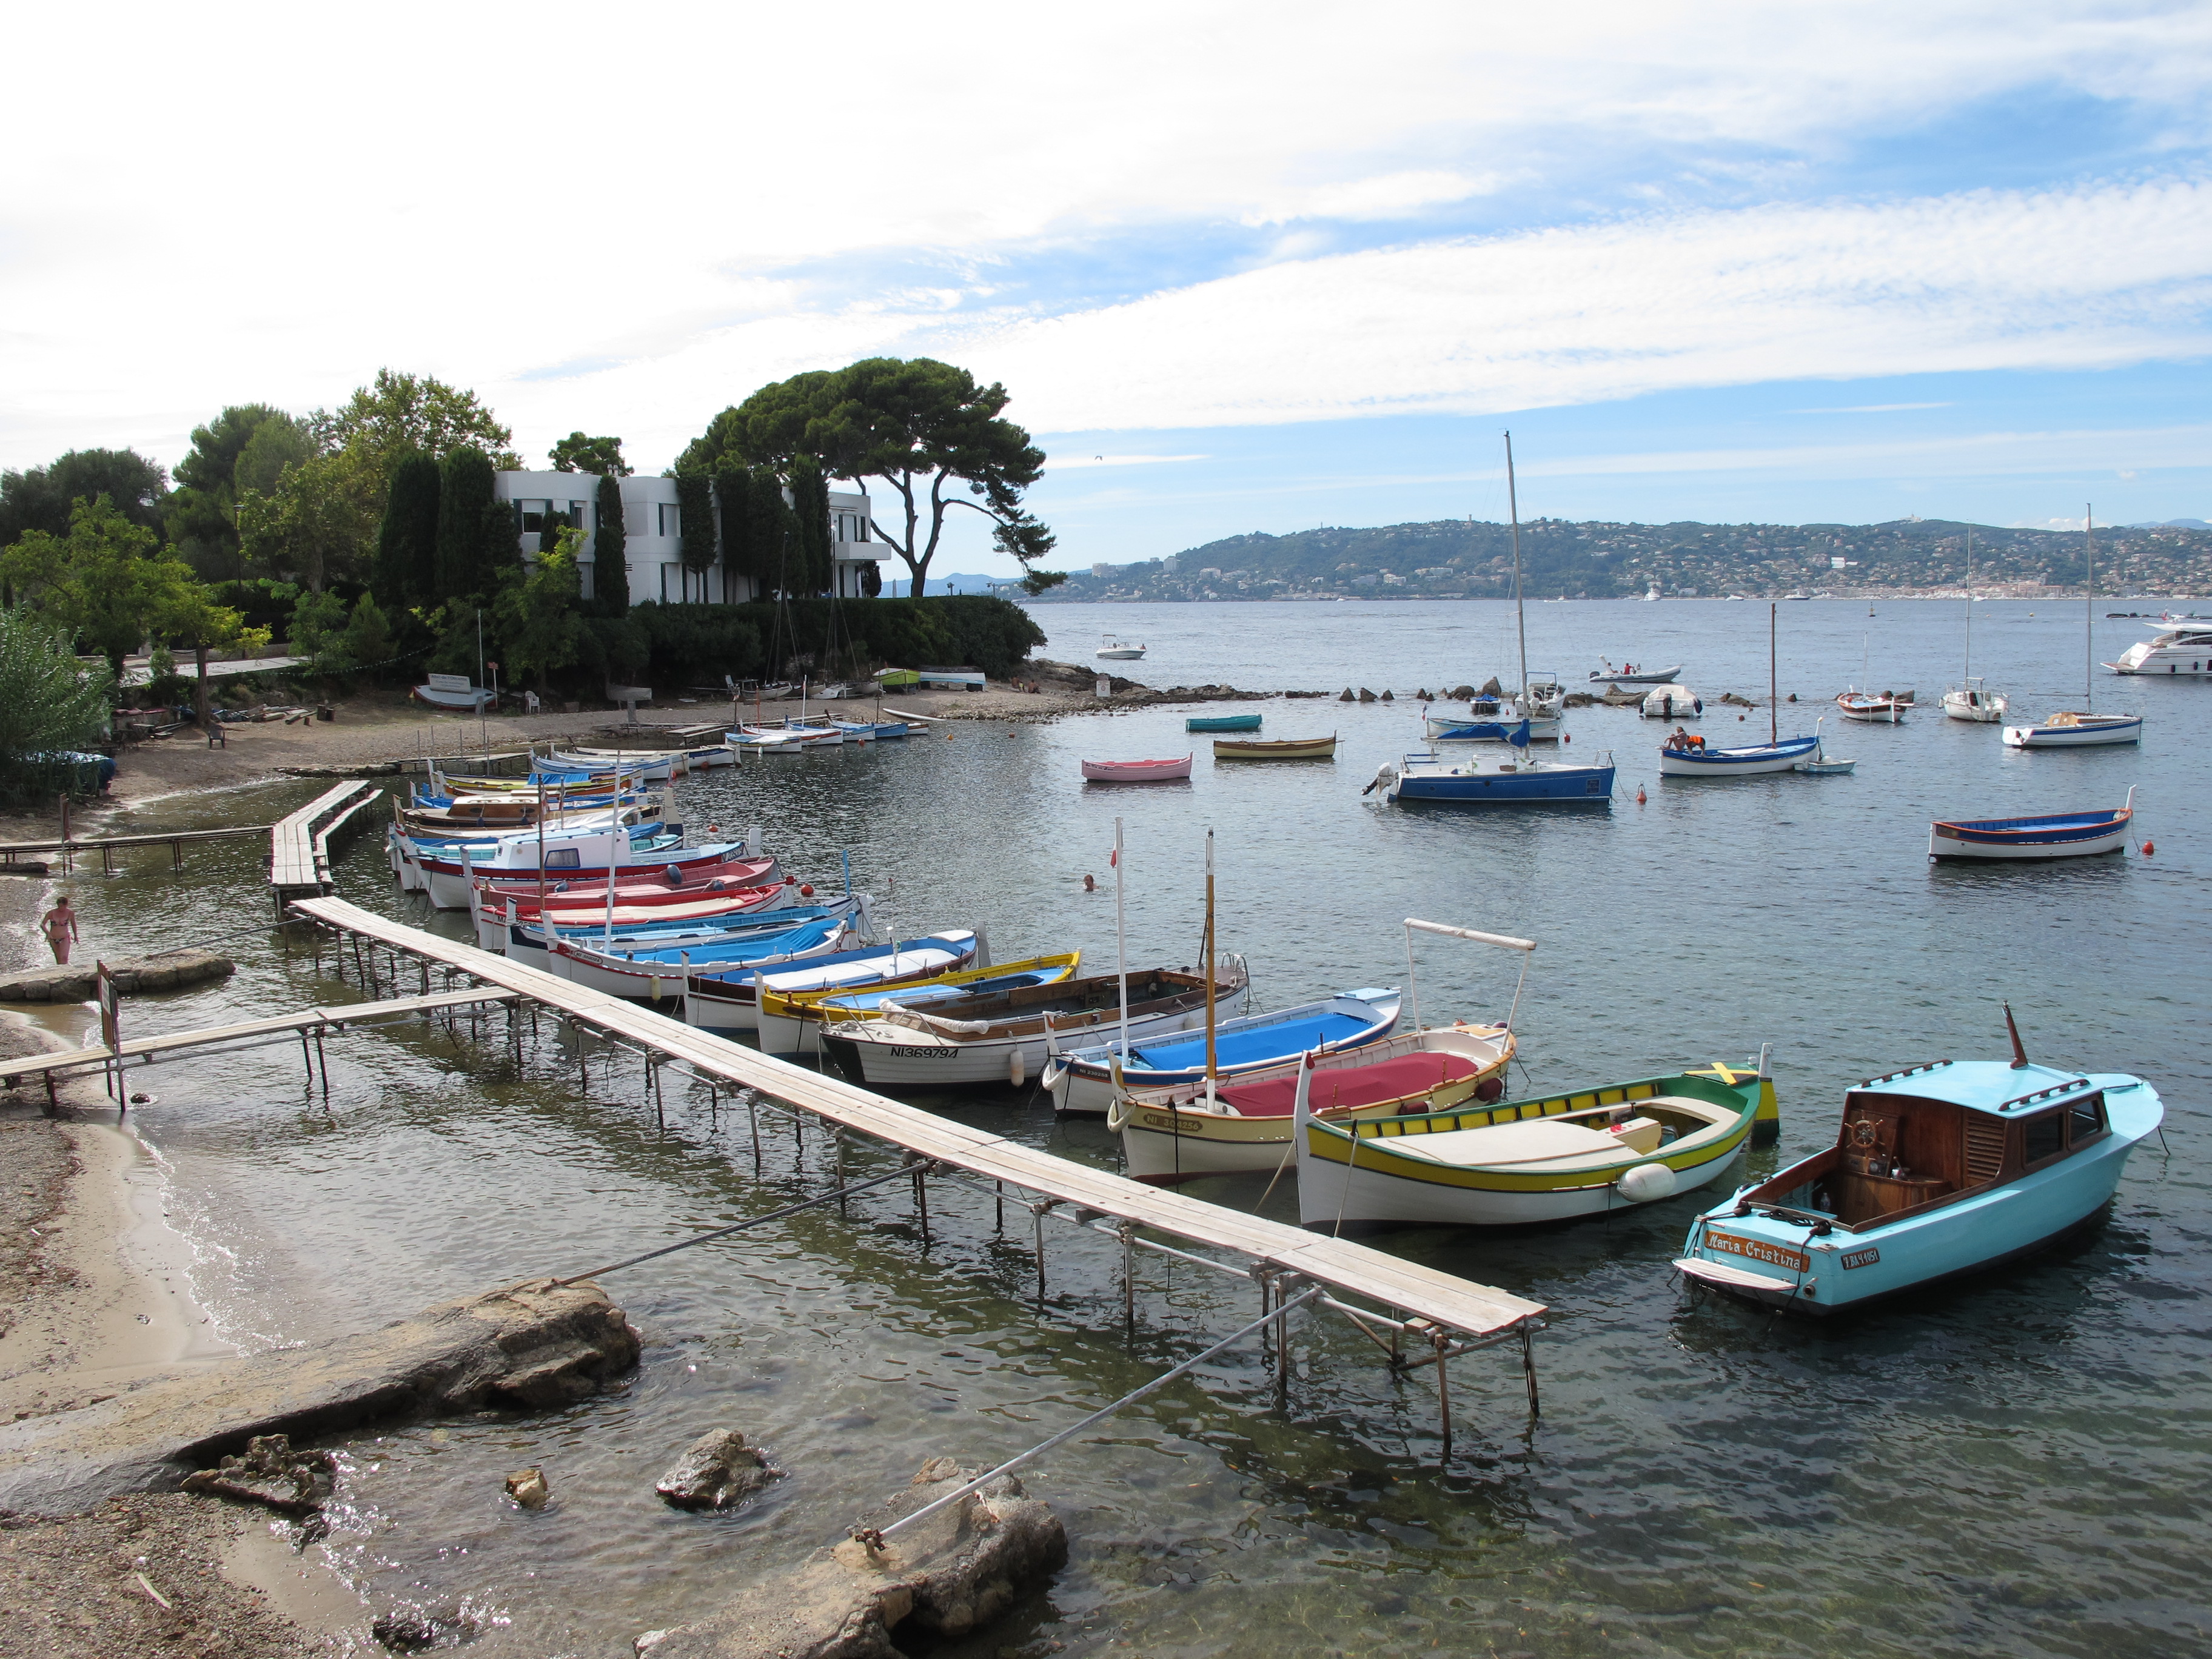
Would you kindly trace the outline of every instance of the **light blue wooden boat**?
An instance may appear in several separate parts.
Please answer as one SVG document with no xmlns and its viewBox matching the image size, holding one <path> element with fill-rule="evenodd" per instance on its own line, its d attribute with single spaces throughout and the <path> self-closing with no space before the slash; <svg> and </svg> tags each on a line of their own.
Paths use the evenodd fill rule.
<svg viewBox="0 0 2212 1659">
<path fill-rule="evenodd" d="M 2125 1073 L 2078 1073 L 2027 1062 L 2014 1036 L 2014 1062 L 1939 1060 L 1875 1078 L 1847 1092 L 1837 1143 L 1698 1218 L 1675 1267 L 1690 1282 L 1775 1308 L 1825 1316 L 1992 1267 L 2038 1251 L 2100 1216 L 2114 1192 L 2131 1149 L 2159 1127 L 2164 1112 L 2159 1095 L 2144 1079 Z"/>
<path fill-rule="evenodd" d="M 1188 718 L 1186 722 L 1186 732 L 1249 732 L 1261 729 L 1262 715 L 1255 713 L 1238 715 Z"/>
</svg>

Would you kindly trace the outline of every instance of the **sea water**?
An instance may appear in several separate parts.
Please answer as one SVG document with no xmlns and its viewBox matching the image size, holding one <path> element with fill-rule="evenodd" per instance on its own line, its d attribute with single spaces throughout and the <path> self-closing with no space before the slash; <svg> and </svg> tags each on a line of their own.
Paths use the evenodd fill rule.
<svg viewBox="0 0 2212 1659">
<path fill-rule="evenodd" d="M 1405 931 L 1408 915 L 1533 938 L 1516 1093 L 1773 1053 L 1784 1134 L 1704 1191 L 1595 1221 L 1514 1234 L 1405 1231 L 1380 1247 L 1547 1304 L 1534 1421 L 1511 1349 L 1454 1362 L 1455 1447 L 1444 1460 L 1431 1380 L 1392 1380 L 1363 1337 L 1334 1317 L 1299 1321 L 1281 1395 L 1253 1349 L 1227 1356 L 1024 1472 L 1068 1526 L 1068 1566 L 956 1654 L 2166 1655 L 2205 1648 L 2206 1146 L 2207 685 L 2098 678 L 2096 705 L 2147 715 L 2142 746 L 2022 754 L 1935 708 L 1961 662 L 1963 603 L 1832 601 L 1779 607 L 1780 732 L 1820 730 L 1855 776 L 1661 781 L 1657 724 L 1601 707 L 1573 714 L 1565 753 L 1620 766 L 1609 811 L 1395 809 L 1361 792 L 1378 765 L 1419 743 L 1415 690 L 1518 676 L 1510 607 L 1439 603 L 1038 607 L 1053 658 L 1086 664 L 1102 631 L 1147 642 L 1146 683 L 1397 692 L 1393 702 L 1265 702 L 1263 738 L 1340 734 L 1334 763 L 1216 764 L 1178 707 L 1036 725 L 957 722 L 898 743 L 754 760 L 678 786 L 691 827 L 757 825 L 795 872 L 834 891 L 847 867 L 901 934 L 983 922 L 1000 958 L 1080 945 L 1093 972 L 1114 965 L 1113 820 L 1123 819 L 1130 961 L 1192 964 L 1201 945 L 1204 832 L 1216 831 L 1221 945 L 1249 960 L 1258 1006 L 1410 978 L 1427 1019 L 1503 1015 L 1518 958 Z M 940 1182 L 923 1233 L 903 1183 L 607 1279 L 646 1340 L 644 1364 L 621 1390 L 559 1413 L 406 1425 L 348 1439 L 330 1554 L 376 1604 L 459 1605 L 484 1621 L 480 1652 L 612 1654 L 834 1539 L 931 1455 L 987 1464 L 1029 1445 L 1257 1314 L 1246 1283 L 1140 1256 L 1135 1333 L 1123 1328 L 1117 1249 L 1049 1219 L 1040 1303 L 1025 1209 Z M 665 1076 L 658 1109 L 635 1059 L 595 1057 L 586 1085 L 546 1020 L 514 1051 L 504 1016 L 332 1040 L 327 1102 L 289 1046 L 134 1073 L 134 1122 L 167 1168 L 171 1218 L 195 1244 L 195 1285 L 226 1336 L 249 1349 L 301 1343 L 531 1275 L 574 1273 L 823 1189 L 835 1161 L 827 1140 L 744 1109 Z M 1666 1265 L 1699 1208 L 1832 1139 L 1842 1090 L 1864 1076 L 1936 1057 L 2002 1055 L 2006 1000 L 2038 1060 L 2145 1074 L 2166 1099 L 2166 1133 L 2140 1148 L 2103 1226 L 2037 1261 L 1830 1325 L 1686 1298 Z M 113 880 L 79 879 L 88 951 L 223 939 L 240 967 L 228 984 L 124 1006 L 133 1035 L 349 998 L 306 945 L 263 931 L 262 852 L 250 842 L 197 848 L 179 876 L 157 848 Z M 1767 687 L 1765 605 L 1612 602 L 1530 606 L 1529 660 L 1573 685 L 1603 660 L 1683 667 L 1710 743 L 1765 738 L 1768 713 L 1718 702 Z M 2152 852 L 2027 870 L 1929 865 L 1929 819 L 2118 805 L 2130 785 Z M 2081 704 L 2084 609 L 2079 601 L 1977 605 L 1973 665 L 2024 714 Z M 653 1497 L 653 1479 L 702 1431 L 738 1427 L 787 1474 L 736 1514 L 678 1515 Z M 1110 1169 L 1117 1149 L 1097 1122 L 1057 1121 L 1032 1087 L 919 1100 L 963 1121 Z M 149 825 L 277 817 L 320 786 L 291 785 L 161 803 Z M 345 898 L 463 937 L 392 885 L 372 827 L 339 866 Z M 1188 783 L 1086 787 L 1078 763 L 1197 750 Z M 1920 693 L 1903 727 L 1841 726 L 1829 699 L 1848 684 Z M 1188 1190 L 1295 1221 L 1295 1194 L 1227 1179 Z M 504 1498 L 507 1472 L 544 1468 L 555 1501 L 531 1514 Z M 2094 647 L 2109 659 L 2144 630 L 2104 617 L 2099 604 Z M 852 1152 L 852 1173 L 895 1167 L 889 1153 Z"/>
</svg>

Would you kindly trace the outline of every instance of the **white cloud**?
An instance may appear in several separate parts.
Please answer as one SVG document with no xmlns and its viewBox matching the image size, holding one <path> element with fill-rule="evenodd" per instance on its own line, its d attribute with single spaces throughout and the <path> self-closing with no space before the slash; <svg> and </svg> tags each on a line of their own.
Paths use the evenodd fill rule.
<svg viewBox="0 0 2212 1659">
<path fill-rule="evenodd" d="M 1054 473 L 1090 469 L 1203 461 L 1211 458 L 1205 454 L 1158 454 L 1064 455 L 1054 453 L 1049 456 L 1048 467 Z"/>
<path fill-rule="evenodd" d="M 1950 401 L 1936 402 L 1908 402 L 1824 408 L 1810 408 L 1793 410 L 1786 413 L 1800 415 L 1863 414 L 1942 409 L 1954 406 Z"/>
<path fill-rule="evenodd" d="M 1761 0 L 1604 0 L 1528 13 L 1407 0 L 1381 22 L 1321 4 L 1139 0 L 1108 14 L 975 0 L 951 15 L 869 0 L 829 10 L 670 5 L 624 21 L 571 0 L 514 11 L 397 0 L 375 13 L 213 0 L 202 7 L 40 8 L 15 21 L 9 46 L 26 64 L 99 64 L 99 75 L 27 74 L 1 107 L 0 462 L 41 461 L 70 443 L 139 442 L 173 459 L 189 427 L 226 401 L 334 402 L 384 363 L 434 372 L 490 396 L 530 449 L 575 426 L 621 432 L 655 465 L 724 404 L 778 374 L 923 341 L 1002 362 L 1036 423 L 1304 418 L 1304 412 L 1484 406 L 1770 373 L 1802 342 L 1818 372 L 1856 373 L 1856 348 L 1927 368 L 1996 356 L 2007 328 L 2024 330 L 2023 361 L 2110 362 L 2172 344 L 2172 276 L 2126 277 L 2139 222 L 2106 228 L 2032 211 L 1936 214 L 1934 228 L 1999 234 L 1911 249 L 1899 239 L 1911 209 L 1680 215 L 1703 179 L 1778 191 L 1803 160 L 1998 95 L 2120 99 L 2162 144 L 2205 139 L 2212 9 L 2144 0 L 1873 0 L 1847 8 L 1776 7 Z M 1060 321 L 982 310 L 994 258 L 1046 242 L 1102 262 L 1192 227 L 1291 224 L 1269 269 Z M 1328 256 L 1314 223 L 1419 220 L 1504 181 L 1547 190 L 1565 216 L 1649 188 L 1655 217 L 1618 228 L 1474 243 L 1419 240 L 1384 253 Z M 908 255 L 981 273 L 823 313 L 788 270 Z M 2013 264 L 2044 276 L 2066 265 L 2098 314 L 2073 324 L 2039 309 Z M 2087 245 L 2062 250 L 2010 239 L 2055 229 Z M 1966 296 L 2001 302 L 2002 322 L 1977 318 Z M 525 380 L 556 365 L 614 367 Z"/>
</svg>

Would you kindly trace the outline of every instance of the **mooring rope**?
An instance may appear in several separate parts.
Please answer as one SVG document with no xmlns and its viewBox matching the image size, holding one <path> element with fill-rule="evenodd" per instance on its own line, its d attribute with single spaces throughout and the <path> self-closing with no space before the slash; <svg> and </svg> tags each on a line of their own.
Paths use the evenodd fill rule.
<svg viewBox="0 0 2212 1659">
<path fill-rule="evenodd" d="M 1033 1447 L 885 1527 L 864 1533 L 857 1528 L 853 1536 L 880 1545 L 882 1539 L 977 1491 L 1019 1466 L 1078 1435 L 1192 1370 L 1246 1337 L 1322 1296 L 1322 1287 L 1316 1286 L 1291 1298 L 1195 1355 Z"/>
<path fill-rule="evenodd" d="M 710 1231 L 626 1260 L 552 1281 L 556 1287 L 564 1286 L 638 1265 L 732 1233 L 765 1224 L 898 1180 L 910 1179 L 917 1165 L 907 1164 L 890 1173 L 852 1183 L 746 1220 Z"/>
</svg>

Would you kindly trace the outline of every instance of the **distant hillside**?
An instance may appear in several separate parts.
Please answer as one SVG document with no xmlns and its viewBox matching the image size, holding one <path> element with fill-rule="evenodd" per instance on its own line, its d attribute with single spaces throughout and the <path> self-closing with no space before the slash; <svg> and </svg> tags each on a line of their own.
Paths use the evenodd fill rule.
<svg viewBox="0 0 2212 1659">
<path fill-rule="evenodd" d="M 1966 535 L 1972 530 L 1975 586 L 1982 591 L 2080 590 L 2086 550 L 2081 534 L 1911 519 L 1875 525 L 1646 525 L 1540 519 L 1520 527 L 1524 591 L 1530 599 L 1641 596 L 1653 584 L 1672 597 L 1956 591 L 1966 580 Z M 1164 559 L 1077 572 L 1042 602 L 1117 599 L 1262 599 L 1346 595 L 1372 598 L 1499 598 L 1511 595 L 1511 538 L 1505 525 L 1455 520 L 1363 529 L 1323 528 L 1279 537 L 1259 532 L 1215 541 Z M 2098 583 L 2100 592 L 2183 595 L 2212 592 L 2212 532 L 2166 524 L 2098 531 Z"/>
</svg>

